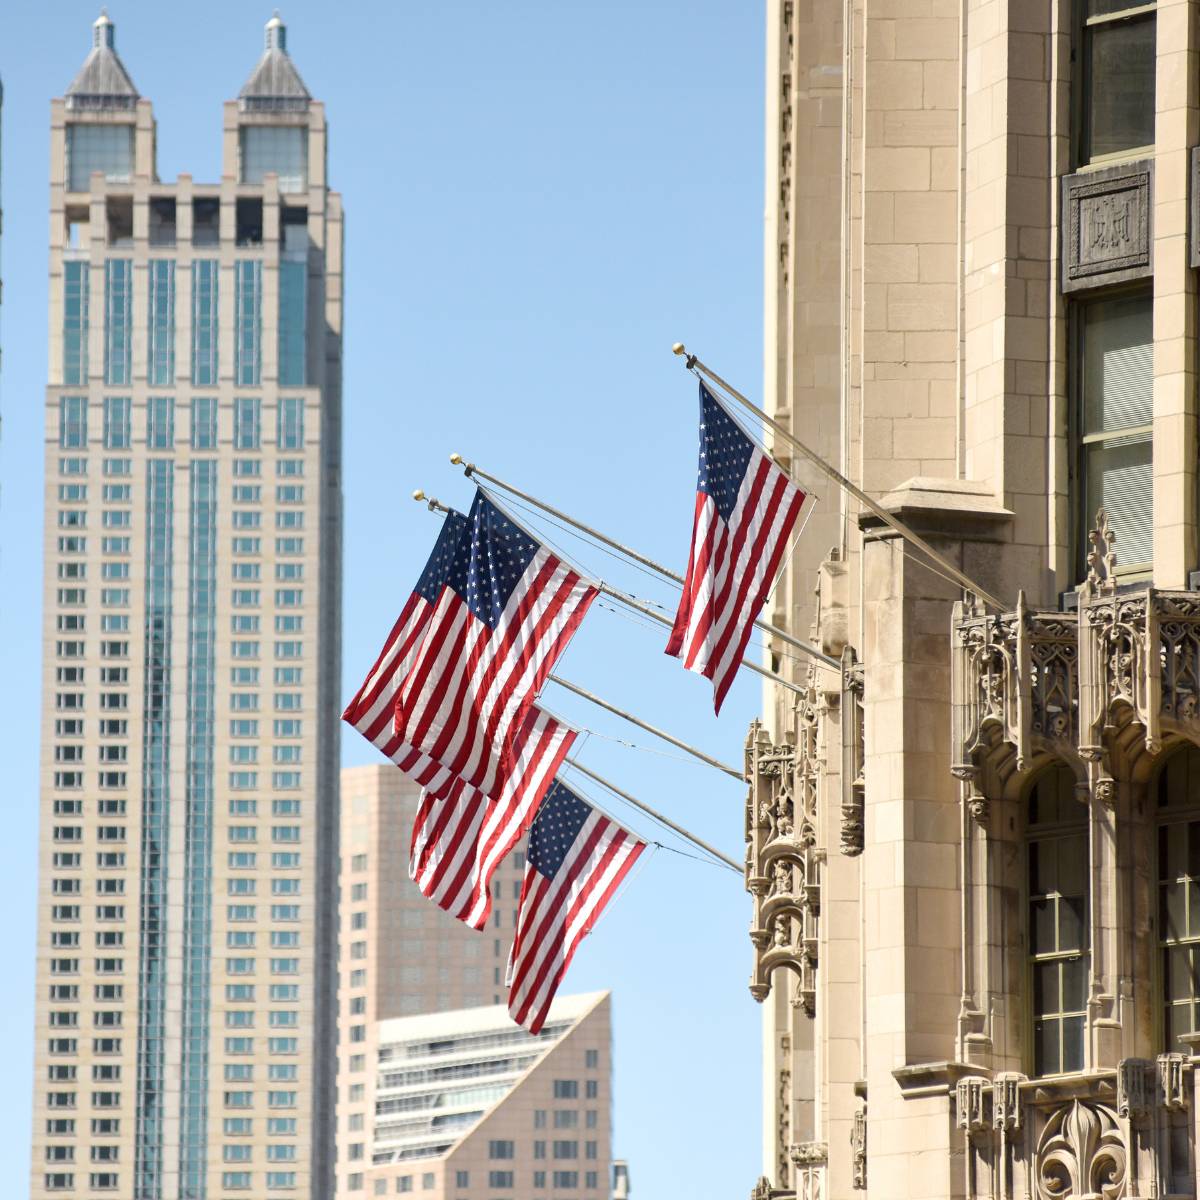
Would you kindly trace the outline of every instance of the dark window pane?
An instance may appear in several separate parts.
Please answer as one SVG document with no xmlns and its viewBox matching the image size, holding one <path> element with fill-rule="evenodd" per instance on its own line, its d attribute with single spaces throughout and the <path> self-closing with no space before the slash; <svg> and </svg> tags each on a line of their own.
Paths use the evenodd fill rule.
<svg viewBox="0 0 1200 1200">
<path fill-rule="evenodd" d="M 1040 1020 L 1035 1022 L 1034 1038 L 1035 1042 L 1035 1070 L 1037 1074 L 1057 1073 L 1059 1069 L 1059 1023 L 1055 1020 Z"/>
<path fill-rule="evenodd" d="M 1056 890 L 1064 896 L 1082 897 L 1087 893 L 1086 876 L 1087 848 L 1085 836 L 1060 839 L 1058 846 L 1058 865 L 1059 877 Z"/>
<path fill-rule="evenodd" d="M 1191 876 L 1200 878 L 1200 822 L 1190 822 L 1187 826 L 1187 873 Z"/>
<path fill-rule="evenodd" d="M 1031 903 L 1031 930 L 1032 944 L 1030 948 L 1032 954 L 1052 952 L 1055 948 L 1055 924 L 1054 901 L 1038 900 Z"/>
<path fill-rule="evenodd" d="M 1062 1070 L 1070 1072 L 1082 1070 L 1084 1057 L 1084 1017 L 1067 1017 L 1062 1024 Z"/>
<path fill-rule="evenodd" d="M 1148 0 L 1088 0 L 1086 17 L 1093 17 L 1116 14 L 1143 5 Z"/>
<path fill-rule="evenodd" d="M 1094 158 L 1154 144 L 1155 70 L 1155 19 L 1151 17 L 1096 26 L 1087 31 L 1090 44 L 1090 73 L 1088 102 L 1090 117 L 1090 138 L 1089 157 Z"/>
<path fill-rule="evenodd" d="M 1061 1012 L 1078 1012 L 1084 1010 L 1086 993 L 1086 980 L 1085 959 L 1081 955 L 1062 962 L 1062 999 Z"/>
<path fill-rule="evenodd" d="M 1058 911 L 1059 927 L 1058 950 L 1063 951 L 1079 950 L 1083 947 L 1084 931 L 1084 902 L 1081 896 L 1060 899 Z"/>
<path fill-rule="evenodd" d="M 1059 964 L 1055 962 L 1034 964 L 1034 1012 L 1039 1015 L 1059 1012 Z"/>
<path fill-rule="evenodd" d="M 1167 940 L 1178 940 L 1185 936 L 1185 884 L 1168 883 L 1163 886 L 1161 911 L 1162 927 L 1162 936 Z"/>
</svg>

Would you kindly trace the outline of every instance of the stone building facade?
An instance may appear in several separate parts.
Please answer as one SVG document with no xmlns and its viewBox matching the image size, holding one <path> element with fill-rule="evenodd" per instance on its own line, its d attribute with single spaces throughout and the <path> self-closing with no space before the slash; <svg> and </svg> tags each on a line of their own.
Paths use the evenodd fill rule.
<svg viewBox="0 0 1200 1200">
<path fill-rule="evenodd" d="M 1200 1045 L 1200 503 L 1197 492 L 1197 146 L 1200 142 L 1200 4 L 1188 0 L 768 0 L 765 406 L 784 424 L 1000 600 L 1000 611 L 950 584 L 879 520 L 828 483 L 767 615 L 841 661 L 841 671 L 806 662 L 781 643 L 770 647 L 776 667 L 804 686 L 802 697 L 771 687 L 748 741 L 747 885 L 752 898 L 753 992 L 764 1004 L 764 1146 L 759 1198 L 1193 1196 L 1197 1193 L 1195 1051 Z"/>
</svg>

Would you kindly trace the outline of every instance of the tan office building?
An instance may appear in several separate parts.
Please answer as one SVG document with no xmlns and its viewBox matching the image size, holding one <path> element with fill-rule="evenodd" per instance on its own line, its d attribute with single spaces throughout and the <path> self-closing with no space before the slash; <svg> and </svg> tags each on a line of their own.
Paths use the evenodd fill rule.
<svg viewBox="0 0 1200 1200">
<path fill-rule="evenodd" d="M 370 1121 L 378 1023 L 396 1017 L 506 1003 L 504 976 L 524 869 L 523 844 L 500 864 L 493 879 L 493 908 L 487 932 L 477 932 L 442 911 L 418 891 L 408 874 L 409 845 L 421 790 L 390 762 L 342 770 L 339 1043 L 338 1175 L 340 1189 L 370 1161 L 370 1142 L 365 1135 Z"/>
<path fill-rule="evenodd" d="M 584 1200 L 607 1196 L 611 1153 L 611 1039 L 609 994 L 558 998 L 543 1033 L 533 1038 L 509 1018 L 504 975 L 524 869 L 523 843 L 500 865 L 493 879 L 493 909 L 488 930 L 477 932 L 440 910 L 418 891 L 408 874 L 409 841 L 421 790 L 389 762 L 342 770 L 338 1135 L 338 1196 L 385 1195 L 415 1190 L 430 1200 L 503 1200 L 513 1197 L 577 1196 Z"/>
<path fill-rule="evenodd" d="M 765 723 L 750 734 L 747 880 L 753 903 L 753 992 L 764 1002 L 764 1142 L 759 1197 L 937 1197 L 1196 1196 L 1200 907 L 1200 504 L 1197 497 L 1197 146 L 1200 142 L 1200 7 L 1193 1 L 767 0 L 766 403 L 772 414 L 978 582 L 971 602 L 878 518 L 829 483 L 768 614 L 842 663 L 811 667 L 778 643 L 772 655 L 802 692 L 768 689 Z"/>
<path fill-rule="evenodd" d="M 341 204 L 326 182 L 326 121 L 288 56 L 282 22 L 267 23 L 265 52 L 223 117 L 223 177 L 212 185 L 157 177 L 154 113 L 116 53 L 113 24 L 102 14 L 83 68 L 51 110 L 49 381 L 46 396 L 45 574 L 40 870 L 32 1195 L 115 1195 L 142 1200 L 328 1197 L 333 1187 L 340 560 Z"/>
</svg>

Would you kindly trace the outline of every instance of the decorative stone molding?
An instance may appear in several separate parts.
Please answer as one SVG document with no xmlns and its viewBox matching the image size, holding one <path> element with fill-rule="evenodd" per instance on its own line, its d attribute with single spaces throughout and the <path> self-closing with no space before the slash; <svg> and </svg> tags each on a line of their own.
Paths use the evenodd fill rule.
<svg viewBox="0 0 1200 1200">
<path fill-rule="evenodd" d="M 1022 1112 L 1021 1085 L 1027 1081 L 1024 1075 L 1012 1072 L 997 1074 L 993 1084 L 992 1100 L 993 1128 L 1011 1135 L 1019 1133 L 1023 1127 Z"/>
<path fill-rule="evenodd" d="M 1117 1113 L 1122 1119 L 1137 1121 L 1144 1119 L 1149 1113 L 1154 1103 L 1156 1079 L 1155 1063 L 1148 1060 L 1131 1058 L 1122 1060 L 1118 1065 L 1117 1078 Z"/>
<path fill-rule="evenodd" d="M 986 821 L 989 807 L 980 787 L 983 762 L 992 758 L 1003 774 L 1024 770 L 1038 752 L 1070 754 L 1076 732 L 1078 651 L 1075 614 L 1029 609 L 1021 591 L 1016 612 L 992 617 L 973 613 L 961 604 L 955 607 L 952 644 L 953 774 L 965 784 L 964 798 L 977 821 Z"/>
<path fill-rule="evenodd" d="M 1189 266 L 1200 267 L 1200 147 L 1195 147 L 1190 151 L 1189 222 Z"/>
<path fill-rule="evenodd" d="M 856 1190 L 866 1190 L 867 1184 L 867 1112 L 865 1105 L 855 1112 L 851 1134 L 852 1164 L 852 1187 Z"/>
<path fill-rule="evenodd" d="M 865 752 L 863 715 L 864 681 L 863 665 L 857 661 L 853 648 L 847 646 L 842 654 L 841 732 L 842 736 L 841 807 L 842 821 L 840 835 L 841 852 L 848 856 L 856 856 L 862 853 L 864 845 Z"/>
<path fill-rule="evenodd" d="M 1078 613 L 1030 610 L 1021 594 L 1016 612 L 987 617 L 959 604 L 954 611 L 952 640 L 953 774 L 964 784 L 964 799 L 977 819 L 987 821 L 988 793 L 1045 755 L 1076 764 L 1082 778 L 1086 762 L 1093 795 L 1110 808 L 1117 799 L 1116 784 L 1105 762 L 1118 743 L 1134 750 L 1138 738 L 1146 754 L 1158 754 L 1168 734 L 1200 742 L 1200 591 L 1161 591 L 1151 587 L 1117 588 L 1115 536 L 1102 509 L 1090 537 L 1089 576 L 1079 592 Z"/>
<path fill-rule="evenodd" d="M 824 1165 L 828 1160 L 828 1146 L 826 1142 L 812 1141 L 813 1142 L 796 1143 L 791 1150 L 791 1160 L 797 1166 Z"/>
<path fill-rule="evenodd" d="M 983 1076 L 968 1076 L 958 1081 L 956 1088 L 956 1116 L 958 1128 L 963 1130 L 969 1137 L 982 1134 L 989 1130 L 991 1123 L 989 1118 L 990 1098 L 989 1081 Z"/>
<path fill-rule="evenodd" d="M 775 1188 L 767 1177 L 761 1176 L 750 1193 L 750 1200 L 795 1200 L 796 1193 L 789 1189 L 781 1189 Z"/>
<path fill-rule="evenodd" d="M 1128 1148 L 1116 1113 L 1105 1105 L 1076 1099 L 1052 1112 L 1041 1133 L 1035 1157 L 1035 1181 L 1039 1200 L 1062 1200 L 1066 1197 L 1094 1197 L 1098 1200 L 1116 1200 L 1123 1192 L 1127 1168 Z"/>
<path fill-rule="evenodd" d="M 769 996 L 776 968 L 790 968 L 798 979 L 793 1001 L 810 1016 L 815 1015 L 818 924 L 820 909 L 820 866 L 824 854 L 817 847 L 818 743 L 819 699 L 815 686 L 815 672 L 810 671 L 809 686 L 797 707 L 796 743 L 773 744 L 759 721 L 752 724 L 746 748 L 746 776 L 750 783 L 746 811 L 746 887 L 754 899 L 750 936 L 755 952 L 750 991 L 759 1002 Z"/>
<path fill-rule="evenodd" d="M 1062 179 L 1062 218 L 1063 240 L 1061 286 L 1064 293 L 1149 277 L 1152 273 L 1152 243 L 1151 214 L 1154 166 L 1151 159 L 1107 168 L 1076 173 Z"/>
<path fill-rule="evenodd" d="M 1187 1087 L 1185 1073 L 1188 1057 L 1179 1053 L 1167 1053 L 1157 1057 L 1158 1079 L 1158 1102 L 1169 1111 L 1183 1111 L 1187 1106 Z"/>
</svg>

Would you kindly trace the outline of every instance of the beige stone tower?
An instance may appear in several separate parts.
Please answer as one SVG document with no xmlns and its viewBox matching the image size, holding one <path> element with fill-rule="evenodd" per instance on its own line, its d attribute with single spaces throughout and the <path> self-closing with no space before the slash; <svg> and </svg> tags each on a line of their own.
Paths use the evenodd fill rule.
<svg viewBox="0 0 1200 1200">
<path fill-rule="evenodd" d="M 766 404 L 775 416 L 1001 601 L 997 611 L 960 592 L 879 521 L 829 484 L 776 595 L 772 617 L 842 661 L 841 673 L 771 650 L 806 695 L 767 691 L 765 723 L 751 732 L 748 879 L 753 899 L 753 990 L 765 1006 L 763 1197 L 1156 1196 L 1197 1194 L 1195 1051 L 1200 1042 L 1200 756 L 1200 502 L 1197 497 L 1197 144 L 1200 140 L 1200 7 L 1192 0 L 767 0 Z"/>
<path fill-rule="evenodd" d="M 225 105 L 222 180 L 211 184 L 157 178 L 153 113 L 115 52 L 113 24 L 102 14 L 84 67 L 51 112 L 49 384 L 46 399 L 45 572 L 40 874 L 32 1195 L 117 1195 L 138 1200 L 329 1197 L 333 1184 L 341 494 L 341 203 L 326 181 L 326 122 L 288 55 L 280 19 L 267 23 L 265 51 L 237 99 Z"/>
</svg>

